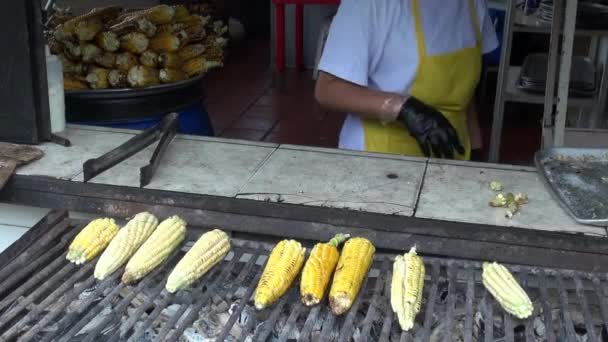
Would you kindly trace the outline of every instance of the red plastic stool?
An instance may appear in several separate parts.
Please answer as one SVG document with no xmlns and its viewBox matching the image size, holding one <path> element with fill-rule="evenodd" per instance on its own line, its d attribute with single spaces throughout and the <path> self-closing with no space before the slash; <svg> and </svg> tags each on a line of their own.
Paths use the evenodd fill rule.
<svg viewBox="0 0 608 342">
<path fill-rule="evenodd" d="M 303 64 L 303 6 L 309 4 L 326 5 L 330 4 L 339 5 L 341 0 L 272 0 L 275 7 L 275 28 L 276 34 L 275 41 L 276 59 L 275 64 L 277 75 L 281 76 L 285 68 L 285 61 L 284 57 L 285 53 L 285 5 L 291 4 L 295 5 L 295 65 L 298 70 L 303 70 Z"/>
</svg>

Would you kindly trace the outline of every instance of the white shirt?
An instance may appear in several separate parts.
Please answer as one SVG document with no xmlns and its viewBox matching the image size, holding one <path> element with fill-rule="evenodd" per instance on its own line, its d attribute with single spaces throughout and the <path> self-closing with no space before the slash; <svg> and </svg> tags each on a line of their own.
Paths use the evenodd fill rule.
<svg viewBox="0 0 608 342">
<path fill-rule="evenodd" d="M 343 0 L 333 20 L 319 65 L 319 69 L 340 78 L 359 85 L 382 91 L 407 94 L 416 74 L 419 60 L 414 19 L 411 0 Z M 476 42 L 476 34 L 470 14 L 469 0 L 419 0 L 420 15 L 427 53 L 432 56 L 475 46 Z M 340 135 L 340 148 L 364 150 L 365 143 L 362 123 L 358 116 L 350 114 L 346 119 Z M 488 14 L 486 0 L 474 0 L 482 35 L 481 49 L 484 54 L 497 49 L 498 43 L 494 27 Z"/>
</svg>

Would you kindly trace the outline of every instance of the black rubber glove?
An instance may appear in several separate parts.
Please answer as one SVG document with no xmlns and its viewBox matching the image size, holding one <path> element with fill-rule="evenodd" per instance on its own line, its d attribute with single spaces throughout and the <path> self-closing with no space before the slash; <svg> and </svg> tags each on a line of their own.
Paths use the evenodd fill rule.
<svg viewBox="0 0 608 342">
<path fill-rule="evenodd" d="M 399 113 L 398 118 L 403 122 L 410 133 L 417 141 L 424 154 L 428 157 L 432 151 L 435 157 L 454 159 L 454 149 L 461 154 L 466 153 L 459 139 L 457 132 L 447 119 L 438 111 L 419 100 L 413 97 L 409 97 L 402 106 Z"/>
</svg>

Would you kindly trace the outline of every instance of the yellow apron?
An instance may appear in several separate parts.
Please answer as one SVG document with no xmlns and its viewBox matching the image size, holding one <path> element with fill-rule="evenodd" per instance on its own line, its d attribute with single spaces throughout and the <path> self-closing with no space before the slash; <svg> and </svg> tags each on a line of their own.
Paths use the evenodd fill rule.
<svg viewBox="0 0 608 342">
<path fill-rule="evenodd" d="M 465 149 L 465 155 L 460 155 L 455 150 L 455 159 L 469 160 L 471 148 L 467 123 L 467 108 L 479 81 L 481 70 L 481 51 L 480 46 L 481 36 L 476 9 L 472 0 L 468 0 L 471 16 L 476 34 L 476 46 L 438 55 L 427 55 L 420 13 L 419 0 L 412 0 L 412 8 L 415 21 L 415 26 L 419 57 L 419 63 L 416 76 L 409 94 L 417 98 L 426 104 L 440 111 L 450 122 L 454 126 Z M 379 120 L 363 119 L 365 146 L 365 151 L 407 155 L 412 156 L 424 156 L 417 142 L 409 133 L 403 124 L 399 121 L 384 125 Z"/>
</svg>

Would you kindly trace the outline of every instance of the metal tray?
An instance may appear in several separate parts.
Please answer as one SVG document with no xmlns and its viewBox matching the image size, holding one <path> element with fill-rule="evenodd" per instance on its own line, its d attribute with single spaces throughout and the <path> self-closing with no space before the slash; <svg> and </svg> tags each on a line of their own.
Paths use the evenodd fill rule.
<svg viewBox="0 0 608 342">
<path fill-rule="evenodd" d="M 536 152 L 535 163 L 546 185 L 550 188 L 552 193 L 571 216 L 579 223 L 600 226 L 608 226 L 608 149 L 592 148 L 550 148 Z"/>
</svg>

